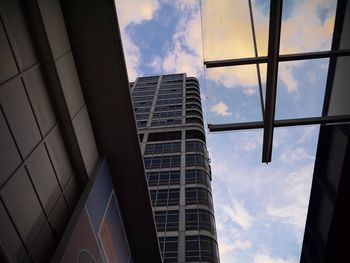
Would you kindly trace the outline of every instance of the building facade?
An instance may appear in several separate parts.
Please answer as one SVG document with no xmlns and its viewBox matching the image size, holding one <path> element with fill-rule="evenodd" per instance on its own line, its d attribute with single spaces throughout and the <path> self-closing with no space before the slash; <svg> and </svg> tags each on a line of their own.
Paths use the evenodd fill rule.
<svg viewBox="0 0 350 263">
<path fill-rule="evenodd" d="M 141 262 L 162 262 L 139 142 L 134 116 L 120 34 L 113 0 L 70 1 L 62 0 L 38 1 L 0 0 L 0 262 Z M 136 192 L 125 191 L 132 188 Z"/>
<path fill-rule="evenodd" d="M 199 84 L 197 79 L 188 77 L 184 74 L 167 75 L 146 77 L 140 77 L 134 83 L 130 83 L 135 113 L 151 198 L 161 251 L 164 262 L 219 262 L 211 187 L 211 173 L 204 129 Z"/>
</svg>

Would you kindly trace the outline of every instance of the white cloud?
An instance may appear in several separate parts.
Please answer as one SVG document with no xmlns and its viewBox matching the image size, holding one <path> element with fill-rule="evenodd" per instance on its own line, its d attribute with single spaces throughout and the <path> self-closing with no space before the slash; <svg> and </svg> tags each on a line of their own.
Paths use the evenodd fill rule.
<svg viewBox="0 0 350 263">
<path fill-rule="evenodd" d="M 161 57 L 157 56 L 153 57 L 153 58 L 149 65 L 155 72 L 160 72 L 161 70 L 161 66 L 162 62 Z"/>
<path fill-rule="evenodd" d="M 279 77 L 283 82 L 285 84 L 288 91 L 289 92 L 297 92 L 298 88 L 298 81 L 295 77 L 293 71 L 296 67 L 298 65 L 294 63 L 284 64 L 280 63 L 282 64 L 279 64 L 280 69 L 279 70 Z"/>
<path fill-rule="evenodd" d="M 126 31 L 127 26 L 132 25 L 139 24 L 145 21 L 153 19 L 155 14 L 159 7 L 159 4 L 157 0 L 142 0 L 144 1 L 132 0 L 125 1 L 123 0 L 115 0 L 115 4 L 117 9 L 118 15 L 118 20 L 120 28 L 122 38 L 123 46 L 126 62 L 128 73 L 129 80 L 132 81 L 136 79 L 140 74 L 140 66 L 141 52 L 137 44 L 133 41 L 131 37 Z"/>
<path fill-rule="evenodd" d="M 232 247 L 233 250 L 244 250 L 248 249 L 252 247 L 252 242 L 249 240 L 235 240 L 237 241 L 233 242 Z"/>
<path fill-rule="evenodd" d="M 242 228 L 246 230 L 250 228 L 252 224 L 253 220 L 253 218 L 248 212 L 244 206 L 242 202 L 240 202 L 237 200 L 238 201 L 234 201 L 232 206 L 230 205 L 222 205 L 221 207 L 226 215 L 230 218 L 230 220 L 241 226 Z"/>
<path fill-rule="evenodd" d="M 252 35 L 250 26 L 248 5 L 246 1 L 240 1 L 222 0 L 219 5 L 213 0 L 202 1 L 202 12 L 204 56 L 205 60 L 229 59 L 233 58 L 252 57 L 254 54 Z M 291 53 L 321 50 L 326 50 L 330 48 L 331 41 L 334 22 L 334 8 L 336 1 L 329 1 L 325 0 L 315 1 L 311 0 L 309 1 L 295 1 L 291 8 L 290 15 L 283 21 L 282 28 L 280 49 L 281 53 Z M 212 80 L 221 82 L 227 88 L 240 88 L 248 94 L 253 94 L 257 91 L 256 70 L 255 66 L 240 66 L 238 67 L 210 69 L 207 75 Z M 258 54 L 262 56 L 267 54 L 268 36 L 268 15 L 259 4 L 255 3 L 253 8 L 256 34 L 258 46 Z M 288 91 L 297 94 L 298 88 L 298 82 L 294 71 L 303 64 L 303 62 L 295 63 L 288 62 L 280 64 L 279 73 L 282 82 L 285 84 Z M 320 10 L 325 10 L 324 15 L 325 19 L 321 18 L 320 14 Z M 263 68 L 261 76 L 264 79 L 266 75 L 266 71 Z"/>
<path fill-rule="evenodd" d="M 206 71 L 206 77 L 217 82 L 221 83 L 224 87 L 229 88 L 240 88 L 247 95 L 252 95 L 258 93 L 258 80 L 256 66 L 254 65 L 243 65 L 245 66 L 233 67 L 226 67 L 212 68 Z M 266 64 L 260 66 L 261 76 L 266 75 Z"/>
<path fill-rule="evenodd" d="M 278 218 L 290 224 L 298 227 L 302 229 L 305 224 L 305 207 L 301 207 L 300 205 L 296 204 L 290 204 L 292 205 L 288 205 L 279 207 L 269 206 L 267 208 L 267 214 L 273 217 Z"/>
<path fill-rule="evenodd" d="M 175 5 L 178 9 L 183 11 L 184 10 L 188 9 L 189 8 L 194 8 L 198 7 L 198 0 L 175 0 L 177 1 L 170 0 L 171 3 Z"/>
<path fill-rule="evenodd" d="M 262 134 L 260 133 L 251 133 L 250 136 L 241 136 L 243 137 L 239 140 L 232 139 L 233 143 L 234 141 L 234 146 L 237 151 L 241 152 L 242 150 L 245 151 L 250 151 L 255 150 L 258 146 L 262 144 Z"/>
<path fill-rule="evenodd" d="M 141 53 L 139 49 L 135 43 L 132 40 L 129 35 L 127 35 L 125 31 L 122 31 L 123 47 L 126 60 L 126 63 L 129 81 L 134 81 L 140 74 L 139 66 L 140 64 Z"/>
<path fill-rule="evenodd" d="M 130 0 L 126 1 L 122 0 L 115 0 L 116 5 L 118 13 L 118 20 L 121 28 L 126 28 L 130 24 L 137 24 L 141 23 L 146 20 L 150 20 L 153 19 L 155 12 L 159 9 L 159 4 L 157 0 L 145 0 L 141 1 L 137 0 Z"/>
<path fill-rule="evenodd" d="M 280 200 L 268 205 L 266 209 L 266 213 L 270 216 L 274 218 L 278 219 L 295 227 L 298 236 L 301 236 L 304 229 L 306 217 L 310 191 L 311 182 L 313 167 L 312 163 L 286 175 L 285 176 L 284 195 L 280 197 Z"/>
<path fill-rule="evenodd" d="M 249 240 L 236 240 L 234 241 L 228 241 L 224 242 L 220 241 L 219 244 L 219 248 L 220 254 L 226 254 L 235 250 L 246 250 L 252 247 L 252 242 Z"/>
<path fill-rule="evenodd" d="M 318 132 L 318 128 L 315 126 L 307 126 L 309 127 L 305 127 L 303 132 L 302 134 L 297 141 L 298 144 L 300 144 L 304 143 L 308 141 L 312 138 L 318 137 L 317 136 Z"/>
<path fill-rule="evenodd" d="M 295 263 L 297 262 L 296 259 L 291 258 L 283 259 L 285 258 L 275 257 L 266 252 L 260 252 L 255 255 L 254 256 L 254 263 Z"/>
<path fill-rule="evenodd" d="M 313 160 L 307 158 L 303 161 L 295 159 L 289 163 L 283 163 L 278 159 L 268 165 L 260 164 L 261 152 L 254 150 L 249 151 L 250 146 L 246 143 L 250 140 L 261 142 L 262 133 L 257 131 L 251 131 L 242 133 L 214 135 L 208 136 L 208 143 L 211 147 L 211 151 L 213 182 L 213 196 L 215 204 L 216 221 L 220 225 L 217 229 L 221 260 L 223 262 L 254 262 L 254 255 L 261 247 L 265 247 L 272 253 L 259 253 L 255 259 L 265 263 L 290 263 L 296 261 L 294 257 L 297 249 L 301 247 L 309 198 L 313 167 Z M 307 152 L 312 152 L 315 146 L 309 146 L 316 140 L 311 140 L 312 135 L 317 134 L 317 128 L 314 133 L 312 127 L 301 127 L 297 129 L 285 129 L 282 134 L 279 152 L 286 153 L 292 150 L 303 149 Z M 281 250 L 284 251 L 283 257 L 276 257 L 275 253 L 280 254 Z M 251 147 L 259 147 L 253 143 Z M 243 147 L 247 147 L 247 150 L 242 151 Z M 293 249 L 285 248 L 292 245 Z M 244 200 L 245 202 L 239 202 L 235 200 Z M 302 138 L 300 143 L 297 141 Z"/>
<path fill-rule="evenodd" d="M 315 70 L 311 70 L 313 71 L 309 71 L 307 74 L 307 77 L 310 83 L 314 83 L 318 78 L 319 77 L 320 77 L 319 73 Z"/>
<path fill-rule="evenodd" d="M 332 41 L 332 37 L 334 22 L 334 13 L 336 1 L 322 0 L 316 1 L 310 0 L 308 1 L 295 1 L 292 8 L 291 14 L 288 19 L 284 20 L 283 22 L 281 34 L 281 48 L 280 46 L 281 53 L 289 53 L 304 52 L 329 49 Z M 324 10 L 325 20 L 321 19 L 319 10 Z M 301 13 L 300 10 L 304 10 Z"/>
<path fill-rule="evenodd" d="M 279 157 L 278 160 L 279 161 L 287 163 L 291 163 L 304 160 L 314 160 L 314 156 L 310 154 L 303 148 L 297 147 L 299 148 L 293 149 L 291 149 L 288 151 L 283 152 Z"/>
<path fill-rule="evenodd" d="M 233 114 L 227 110 L 229 110 L 229 107 L 223 102 L 219 102 L 219 103 L 212 106 L 210 110 L 212 112 L 214 112 L 219 115 L 225 117 L 225 116 L 229 116 Z"/>
<path fill-rule="evenodd" d="M 163 62 L 163 70 L 167 73 L 174 73 L 185 72 L 189 76 L 200 76 L 202 71 L 202 45 L 199 6 L 197 5 L 181 5 L 182 11 L 179 11 L 182 15 L 176 27 L 176 32 L 173 37 L 173 44 L 171 49 L 164 59 Z"/>
</svg>

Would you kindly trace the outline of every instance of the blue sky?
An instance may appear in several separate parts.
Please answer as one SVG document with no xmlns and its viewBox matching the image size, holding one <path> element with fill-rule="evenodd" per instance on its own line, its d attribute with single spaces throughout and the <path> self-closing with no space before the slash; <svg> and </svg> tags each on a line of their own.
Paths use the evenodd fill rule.
<svg viewBox="0 0 350 263">
<path fill-rule="evenodd" d="M 272 162 L 268 165 L 261 163 L 262 142 L 263 130 L 258 130 L 237 132 L 211 133 L 207 135 L 213 175 L 212 183 L 221 263 L 247 262 L 258 263 L 295 263 L 299 261 L 309 196 L 319 129 L 316 125 L 303 127 L 281 128 L 275 129 Z M 195 76 L 200 80 L 206 123 L 225 123 L 261 120 L 261 115 L 256 70 L 255 66 L 232 67 L 206 70 L 203 66 L 203 60 L 236 58 L 254 55 L 250 27 L 247 1 L 216 0 L 201 0 L 203 33 L 201 29 L 200 3 L 195 0 L 116 0 L 117 8 L 130 82 L 138 76 L 154 75 L 186 72 L 188 76 Z M 316 116 L 321 114 L 328 63 L 328 58 L 310 61 L 288 62 L 280 64 L 279 70 L 276 115 L 276 119 Z M 336 1 L 326 0 L 294 1 L 284 1 L 280 53 L 290 53 L 323 50 L 330 49 Z M 269 6 L 267 1 L 257 0 L 253 2 L 259 55 L 266 55 L 267 50 L 268 14 Z M 261 65 L 262 80 L 265 84 L 266 65 Z"/>
</svg>

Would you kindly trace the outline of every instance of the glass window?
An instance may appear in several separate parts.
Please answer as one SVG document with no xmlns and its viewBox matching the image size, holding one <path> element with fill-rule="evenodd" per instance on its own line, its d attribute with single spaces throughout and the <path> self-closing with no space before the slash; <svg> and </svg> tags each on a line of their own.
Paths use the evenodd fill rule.
<svg viewBox="0 0 350 263">
<path fill-rule="evenodd" d="M 178 188 L 176 189 L 164 189 L 154 190 L 150 190 L 151 199 L 152 201 L 152 205 L 157 207 L 158 206 L 172 206 L 179 205 L 179 190 Z"/>
<path fill-rule="evenodd" d="M 162 256 L 163 254 L 164 263 L 169 262 L 178 262 L 177 258 L 178 250 L 178 237 L 160 237 L 159 240 L 161 250 Z"/>
<path fill-rule="evenodd" d="M 137 121 L 137 125 L 139 128 L 142 127 L 146 127 L 147 123 L 147 121 Z"/>
<path fill-rule="evenodd" d="M 186 193 L 185 191 L 186 197 L 186 205 L 199 204 L 206 205 L 212 208 L 212 199 L 211 194 L 207 189 L 198 187 L 192 187 L 190 188 L 186 188 Z"/>
<path fill-rule="evenodd" d="M 141 120 L 148 119 L 149 115 L 148 113 L 144 114 L 136 114 L 135 116 L 136 120 Z"/>
<path fill-rule="evenodd" d="M 148 169 L 168 168 L 175 167 L 179 167 L 180 165 L 181 159 L 180 155 L 173 155 L 171 156 L 162 156 L 150 157 L 146 157 L 144 158 L 145 168 Z"/>
<path fill-rule="evenodd" d="M 179 184 L 180 182 L 180 171 L 161 171 L 159 172 L 150 172 L 148 175 L 148 182 L 150 186 L 170 185 Z"/>
<path fill-rule="evenodd" d="M 156 211 L 155 214 L 155 218 L 157 229 L 157 231 L 178 231 L 179 219 L 179 212 L 178 210 L 175 210 L 171 211 Z"/>
<path fill-rule="evenodd" d="M 210 179 L 209 175 L 206 171 L 199 169 L 189 169 L 191 170 L 186 170 L 186 182 L 187 184 L 194 183 L 199 183 L 207 185 L 209 188 L 210 186 Z"/>
<path fill-rule="evenodd" d="M 202 209 L 187 209 L 186 212 L 186 230 L 206 230 L 211 232 L 215 234 L 216 233 L 215 224 L 215 219 L 213 215 L 210 211 Z"/>
<path fill-rule="evenodd" d="M 186 166 L 200 166 L 206 169 L 206 170 L 210 170 L 209 169 L 208 159 L 204 156 L 200 154 L 187 154 L 186 157 Z"/>
<path fill-rule="evenodd" d="M 203 262 L 208 262 L 215 263 L 219 262 L 217 244 L 215 240 L 211 238 L 206 236 L 201 235 L 199 236 L 186 236 L 186 262 L 194 262 L 198 261 Z"/>
</svg>

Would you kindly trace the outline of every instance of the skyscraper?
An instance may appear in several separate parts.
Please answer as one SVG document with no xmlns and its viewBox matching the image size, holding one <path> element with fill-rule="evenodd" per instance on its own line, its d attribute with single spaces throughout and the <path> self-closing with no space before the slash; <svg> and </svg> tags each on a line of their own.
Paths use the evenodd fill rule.
<svg viewBox="0 0 350 263">
<path fill-rule="evenodd" d="M 134 105 L 135 113 L 151 198 L 161 251 L 165 262 L 219 262 L 211 187 L 211 172 L 203 122 L 199 84 L 197 78 L 187 77 L 185 73 L 168 75 L 145 77 L 140 77 L 134 83 L 130 83 Z"/>
</svg>

